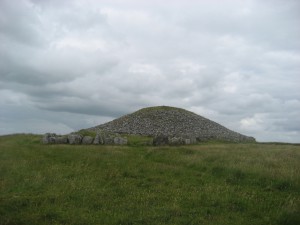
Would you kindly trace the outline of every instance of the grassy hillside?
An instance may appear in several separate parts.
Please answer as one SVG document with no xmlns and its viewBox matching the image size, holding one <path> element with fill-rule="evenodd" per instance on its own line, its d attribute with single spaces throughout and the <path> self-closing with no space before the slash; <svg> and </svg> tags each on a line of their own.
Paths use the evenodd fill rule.
<svg viewBox="0 0 300 225">
<path fill-rule="evenodd" d="M 271 144 L 218 144 L 210 143 L 192 146 L 176 147 L 122 146 L 100 146 L 40 145 L 40 136 L 29 135 L 0 136 L 0 224 L 40 224 L 187 224 L 211 224 L 228 225 L 241 224 L 245 225 L 262 224 L 295 225 L 300 223 L 300 146 Z"/>
</svg>

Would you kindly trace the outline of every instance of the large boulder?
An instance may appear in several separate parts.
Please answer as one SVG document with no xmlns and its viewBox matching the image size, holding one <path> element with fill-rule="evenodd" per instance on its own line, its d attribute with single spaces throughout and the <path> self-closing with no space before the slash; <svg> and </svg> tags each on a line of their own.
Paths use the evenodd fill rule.
<svg viewBox="0 0 300 225">
<path fill-rule="evenodd" d="M 68 140 L 69 144 L 81 144 L 82 140 L 82 136 L 79 134 L 71 134 L 68 136 Z"/>
<path fill-rule="evenodd" d="M 102 131 L 99 132 L 100 138 L 100 140 L 103 140 L 103 144 L 107 144 L 110 145 L 114 144 L 114 140 L 115 136 L 114 134 Z"/>
<path fill-rule="evenodd" d="M 94 139 L 93 144 L 97 145 L 102 144 L 104 144 L 103 140 L 99 134 L 97 134 Z"/>
<path fill-rule="evenodd" d="M 110 145 L 114 144 L 114 137 L 112 136 L 105 136 L 103 140 L 104 140 L 104 144 L 106 144 Z"/>
<path fill-rule="evenodd" d="M 68 137 L 64 136 L 57 136 L 55 140 L 55 144 L 67 144 L 68 142 Z"/>
<path fill-rule="evenodd" d="M 119 137 L 115 137 L 114 140 L 114 144 L 119 145 L 127 145 L 127 138 L 126 137 L 122 137 L 118 136 Z"/>
<path fill-rule="evenodd" d="M 100 143 L 100 139 L 98 134 L 97 134 L 94 139 L 93 144 L 95 145 L 99 145 Z"/>
<path fill-rule="evenodd" d="M 154 146 L 167 145 L 169 144 L 169 138 L 167 136 L 161 135 L 157 135 L 159 136 L 155 136 L 153 139 L 153 144 Z"/>
<path fill-rule="evenodd" d="M 184 139 L 180 137 L 169 137 L 168 139 L 168 143 L 171 145 L 180 145 L 184 144 Z"/>
<path fill-rule="evenodd" d="M 84 136 L 82 140 L 82 144 L 84 144 L 88 145 L 93 143 L 94 138 L 90 136 Z"/>
<path fill-rule="evenodd" d="M 43 136 L 42 141 L 42 143 L 45 144 L 55 144 L 56 140 L 56 134 L 54 133 L 47 133 Z"/>
</svg>

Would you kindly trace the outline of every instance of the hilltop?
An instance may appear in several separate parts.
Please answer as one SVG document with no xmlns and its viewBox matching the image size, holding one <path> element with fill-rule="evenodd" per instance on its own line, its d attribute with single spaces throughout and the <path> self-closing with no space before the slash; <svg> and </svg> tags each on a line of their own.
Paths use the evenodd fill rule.
<svg viewBox="0 0 300 225">
<path fill-rule="evenodd" d="M 85 130 L 92 131 L 102 130 L 103 131 L 121 134 L 129 134 L 155 137 L 156 136 L 174 137 L 183 138 L 192 138 L 198 141 L 214 140 L 235 141 L 233 142 L 255 141 L 254 137 L 249 137 L 231 130 L 215 122 L 187 110 L 179 108 L 167 106 L 159 106 L 153 107 L 144 108 L 130 114 L 121 117 L 110 122 L 93 127 Z"/>
</svg>

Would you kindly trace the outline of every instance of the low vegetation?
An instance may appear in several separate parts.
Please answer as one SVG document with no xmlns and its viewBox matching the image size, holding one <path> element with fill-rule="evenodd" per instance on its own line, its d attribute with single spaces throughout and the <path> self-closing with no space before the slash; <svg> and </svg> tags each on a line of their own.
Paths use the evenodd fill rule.
<svg viewBox="0 0 300 225">
<path fill-rule="evenodd" d="M 46 224 L 193 224 L 233 225 L 238 224 L 248 225 L 259 224 L 295 225 L 300 223 L 300 146 L 294 145 L 248 143 L 249 144 L 207 143 L 190 146 L 164 147 L 155 147 L 144 145 L 138 137 L 129 137 L 129 146 L 42 145 L 40 142 L 41 136 L 33 135 L 12 135 L 0 137 L 0 225 Z"/>
</svg>

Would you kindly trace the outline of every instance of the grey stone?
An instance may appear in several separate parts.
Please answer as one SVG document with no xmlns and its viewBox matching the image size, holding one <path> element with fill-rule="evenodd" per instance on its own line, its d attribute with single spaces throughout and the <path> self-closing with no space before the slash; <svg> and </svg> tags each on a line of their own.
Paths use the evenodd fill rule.
<svg viewBox="0 0 300 225">
<path fill-rule="evenodd" d="M 106 144 L 110 145 L 114 144 L 114 137 L 115 137 L 112 133 L 106 132 L 102 130 L 101 130 L 97 133 L 99 133 L 100 141 L 104 143 L 102 144 Z"/>
<path fill-rule="evenodd" d="M 167 145 L 169 144 L 169 138 L 167 136 L 159 135 L 157 137 L 156 135 L 153 139 L 153 144 L 154 146 Z"/>
<path fill-rule="evenodd" d="M 43 136 L 42 141 L 42 143 L 45 144 L 55 144 L 56 138 L 56 134 L 54 133 L 47 133 Z"/>
<path fill-rule="evenodd" d="M 86 144 L 87 145 L 92 144 L 94 139 L 92 138 L 94 137 L 88 136 L 84 136 L 82 140 L 82 144 Z"/>
<path fill-rule="evenodd" d="M 196 138 L 191 137 L 189 138 L 185 138 L 184 140 L 184 144 L 188 145 L 197 143 L 197 142 Z"/>
<path fill-rule="evenodd" d="M 114 140 L 114 144 L 119 145 L 127 145 L 127 138 L 119 137 L 115 137 Z"/>
<path fill-rule="evenodd" d="M 109 136 L 105 136 L 107 137 L 104 137 L 104 144 L 106 144 L 110 145 L 114 144 L 114 137 Z"/>
<path fill-rule="evenodd" d="M 186 138 L 185 140 L 184 138 L 184 142 L 186 145 L 190 145 L 191 143 L 191 139 Z"/>
<path fill-rule="evenodd" d="M 101 145 L 102 143 L 102 146 L 105 142 L 104 143 L 105 135 L 104 133 L 99 133 L 99 141 Z"/>
<path fill-rule="evenodd" d="M 56 137 L 52 136 L 48 138 L 48 144 L 55 144 L 56 142 Z"/>
<path fill-rule="evenodd" d="M 104 140 L 106 136 L 105 132 L 101 130 L 98 130 L 97 133 L 96 137 L 95 137 L 93 145 L 94 144 L 99 144 L 103 145 L 104 144 Z"/>
<path fill-rule="evenodd" d="M 68 142 L 68 138 L 65 136 L 57 136 L 55 140 L 55 143 L 58 144 L 67 144 Z"/>
<path fill-rule="evenodd" d="M 179 137 L 169 137 L 168 139 L 168 143 L 171 145 L 180 145 L 184 144 L 184 142 L 183 138 Z"/>
<path fill-rule="evenodd" d="M 71 134 L 68 136 L 68 140 L 69 144 L 81 144 L 82 138 L 83 137 L 79 134 Z"/>
<path fill-rule="evenodd" d="M 96 145 L 100 145 L 100 137 L 98 133 L 94 139 L 93 144 Z"/>
</svg>

